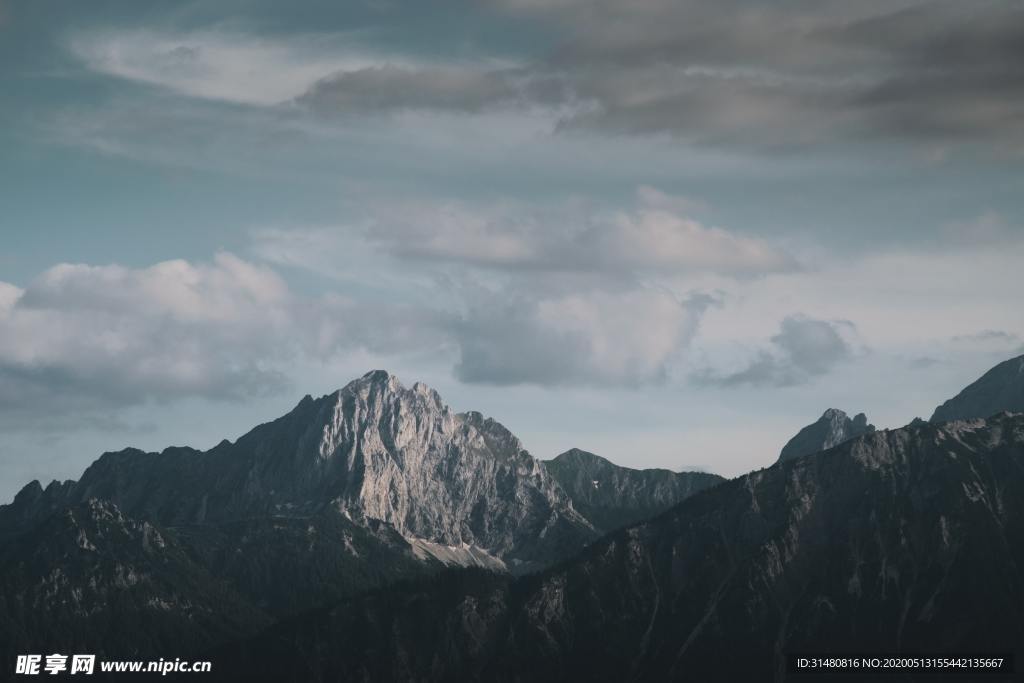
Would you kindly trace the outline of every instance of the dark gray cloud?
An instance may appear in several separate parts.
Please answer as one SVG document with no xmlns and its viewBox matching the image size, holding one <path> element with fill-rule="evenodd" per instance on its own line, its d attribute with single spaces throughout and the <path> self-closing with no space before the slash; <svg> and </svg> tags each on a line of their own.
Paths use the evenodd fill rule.
<svg viewBox="0 0 1024 683">
<path fill-rule="evenodd" d="M 483 69 L 470 66 L 401 66 L 387 64 L 337 73 L 316 82 L 311 89 L 297 99 L 297 103 L 321 113 L 363 113 L 385 110 L 424 109 L 472 112 L 496 108 L 558 105 L 570 96 L 564 91 L 561 79 L 514 68 Z"/>
<path fill-rule="evenodd" d="M 789 316 L 782 321 L 779 332 L 770 338 L 770 348 L 759 351 L 754 360 L 741 370 L 730 373 L 718 373 L 708 369 L 695 374 L 694 379 L 699 383 L 729 387 L 745 385 L 782 387 L 797 385 L 826 374 L 838 364 L 852 358 L 856 350 L 847 338 L 857 330 L 850 321 L 828 321 L 799 316 Z"/>
<path fill-rule="evenodd" d="M 321 112 L 363 112 L 413 108 L 472 112 L 501 107 L 548 107 L 557 112 L 562 129 L 583 128 L 632 133 L 669 133 L 698 143 L 774 147 L 870 139 L 901 140 L 938 146 L 967 142 L 995 145 L 1012 154 L 1024 150 L 1024 6 L 1008 0 L 843 3 L 795 1 L 769 4 L 750 0 L 666 2 L 662 0 L 616 3 L 601 0 L 574 0 L 553 3 L 497 2 L 504 11 L 523 13 L 556 29 L 555 45 L 510 69 L 485 66 L 402 68 L 388 66 L 342 72 L 324 79 L 298 100 Z"/>
</svg>

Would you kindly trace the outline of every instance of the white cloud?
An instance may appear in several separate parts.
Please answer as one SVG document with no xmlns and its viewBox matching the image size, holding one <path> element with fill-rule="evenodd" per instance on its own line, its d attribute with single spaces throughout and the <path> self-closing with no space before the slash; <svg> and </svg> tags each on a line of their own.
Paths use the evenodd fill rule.
<svg viewBox="0 0 1024 683">
<path fill-rule="evenodd" d="M 717 276 L 684 278 L 672 282 L 672 286 L 721 291 L 723 305 L 709 309 L 685 360 L 698 380 L 750 385 L 759 382 L 766 387 L 804 383 L 816 391 L 835 393 L 834 378 L 865 373 L 874 376 L 875 387 L 910 381 L 898 372 L 915 372 L 914 387 L 900 389 L 907 398 L 904 408 L 894 408 L 896 397 L 872 398 L 873 403 L 886 403 L 906 421 L 935 407 L 927 404 L 955 391 L 987 367 L 1019 352 L 1017 340 L 1024 337 L 1024 311 L 1018 304 L 1021 279 L 1019 264 L 1024 257 L 1024 242 L 975 240 L 967 244 L 953 239 L 914 248 L 887 248 L 860 254 L 800 253 L 801 263 L 815 263 L 815 267 L 789 273 L 770 274 L 755 281 L 729 281 Z M 785 349 L 770 340 L 779 334 L 779 323 L 799 310 L 808 319 L 832 323 L 841 318 L 856 327 L 842 325 L 834 330 L 849 348 L 845 355 L 841 343 L 829 343 L 824 328 L 820 351 L 835 361 L 822 373 L 803 371 L 787 363 Z M 928 378 L 940 378 L 948 382 L 920 403 Z"/>
<path fill-rule="evenodd" d="M 408 258 L 459 262 L 482 267 L 546 271 L 623 273 L 710 272 L 745 276 L 796 269 L 796 261 L 785 252 L 762 239 L 739 235 L 718 227 L 708 227 L 682 212 L 694 204 L 648 188 L 640 188 L 634 205 L 618 211 L 568 204 L 541 212 L 517 205 L 477 207 L 461 203 L 403 203 L 386 206 L 370 222 L 366 237 L 387 251 Z"/>
<path fill-rule="evenodd" d="M 457 357 L 454 373 L 464 382 L 502 384 L 639 386 L 668 379 L 696 330 L 701 315 L 715 300 L 694 287 L 666 287 L 659 283 L 664 277 L 714 273 L 732 281 L 795 268 L 794 258 L 766 242 L 702 224 L 683 213 L 698 207 L 697 203 L 641 187 L 632 206 L 616 211 L 577 202 L 541 207 L 510 203 L 482 206 L 459 202 L 379 202 L 349 227 L 255 231 L 255 253 L 277 264 L 303 268 L 358 287 L 364 299 L 386 298 L 416 302 L 435 312 Z"/>
<path fill-rule="evenodd" d="M 455 372 L 462 381 L 497 384 L 580 385 L 638 386 L 668 379 L 673 361 L 695 332 L 708 300 L 699 296 L 681 302 L 665 291 L 639 288 L 631 290 L 612 292 L 598 290 L 507 302 L 497 297 L 472 309 L 455 330 L 460 356 Z"/>
<path fill-rule="evenodd" d="M 175 34 L 137 30 L 133 31 L 110 31 L 78 35 L 69 44 L 71 51 L 91 69 L 107 75 L 157 86 L 192 97 L 256 105 L 273 105 L 289 101 L 303 94 L 319 80 L 335 72 L 364 69 L 381 62 L 358 53 L 352 38 L 337 34 L 330 39 L 308 36 L 288 42 L 274 42 L 253 37 L 211 31 Z"/>
<path fill-rule="evenodd" d="M 142 270 L 115 266 L 56 265 L 40 275 L 0 313 L 0 372 L 5 380 L 0 399 L 7 409 L 21 404 L 25 396 L 77 402 L 88 396 L 96 406 L 186 395 L 229 397 L 271 389 L 283 383 L 280 375 L 262 363 L 284 352 L 274 344 L 290 321 L 288 288 L 273 272 L 221 253 L 212 264 L 193 265 L 184 261 L 167 261 Z"/>
<path fill-rule="evenodd" d="M 709 313 L 700 341 L 709 348 L 738 341 L 751 342 L 771 336 L 780 320 L 797 310 L 817 320 L 841 318 L 853 321 L 869 347 L 919 353 L 955 335 L 971 334 L 990 328 L 1020 335 L 1024 330 L 1024 312 L 1018 304 L 1021 281 L 1019 264 L 1024 257 L 1024 243 L 1011 244 L 953 245 L 932 244 L 916 248 L 892 248 L 851 255 L 823 253 L 801 256 L 801 263 L 814 263 L 816 267 L 798 272 L 773 274 L 751 283 L 729 282 L 717 277 L 688 279 L 676 285 L 727 291 L 726 305 Z"/>
<path fill-rule="evenodd" d="M 325 360 L 342 351 L 365 348 L 391 353 L 429 348 L 439 340 L 430 333 L 438 324 L 432 312 L 363 302 L 333 294 L 312 298 L 295 295 L 273 270 L 222 252 L 209 264 L 172 260 L 144 268 L 59 264 L 45 271 L 22 289 L 0 282 L 0 415 L 60 420 L 64 417 L 96 421 L 118 407 L 197 396 L 218 399 L 235 399 L 278 390 L 289 383 L 284 371 L 296 357 Z"/>
</svg>

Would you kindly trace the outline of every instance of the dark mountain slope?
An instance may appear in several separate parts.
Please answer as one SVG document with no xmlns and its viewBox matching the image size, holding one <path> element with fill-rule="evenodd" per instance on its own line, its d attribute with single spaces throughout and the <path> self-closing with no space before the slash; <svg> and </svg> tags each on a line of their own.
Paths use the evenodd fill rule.
<svg viewBox="0 0 1024 683">
<path fill-rule="evenodd" d="M 164 529 L 125 516 L 114 504 L 92 499 L 54 514 L 31 532 L 0 548 L 0 658 L 11 663 L 17 653 L 40 652 L 43 644 L 48 652 L 85 652 L 125 659 L 134 656 L 171 657 L 190 652 L 267 627 L 271 619 L 192 559 L 186 548 Z"/>
<path fill-rule="evenodd" d="M 609 535 L 568 561 L 539 575 L 513 580 L 476 573 L 445 575 L 434 581 L 345 602 L 334 609 L 281 625 L 262 637 L 222 653 L 242 677 L 273 670 L 276 680 L 453 680 L 530 681 L 782 680 L 785 653 L 793 650 L 929 652 L 1021 650 L 1024 643 L 1024 427 L 1024 416 L 1003 414 L 986 421 L 922 424 L 864 435 L 814 457 L 785 462 L 701 492 L 654 520 Z"/>
<path fill-rule="evenodd" d="M 946 401 L 934 411 L 930 421 L 939 422 L 962 419 L 985 418 L 1001 411 L 1024 412 L 1024 355 L 1000 363 L 988 371 L 977 380 L 968 386 L 953 398 Z"/>
<path fill-rule="evenodd" d="M 266 517 L 214 525 L 195 525 L 170 529 L 198 562 L 226 581 L 255 606 L 276 617 L 297 613 L 335 602 L 341 598 L 402 579 L 426 576 L 443 569 L 445 565 L 431 557 L 417 557 L 408 543 L 389 525 L 369 520 L 357 525 L 332 509 L 307 517 Z"/>
</svg>

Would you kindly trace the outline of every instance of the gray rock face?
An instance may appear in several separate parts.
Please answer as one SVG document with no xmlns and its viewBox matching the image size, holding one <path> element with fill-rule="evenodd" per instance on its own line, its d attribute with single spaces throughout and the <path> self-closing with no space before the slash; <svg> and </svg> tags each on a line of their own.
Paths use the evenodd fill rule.
<svg viewBox="0 0 1024 683">
<path fill-rule="evenodd" d="M 225 441 L 206 453 L 179 447 L 158 454 L 129 450 L 106 454 L 86 470 L 80 481 L 39 490 L 38 485 L 26 487 L 13 507 L 0 515 L 0 531 L 27 515 L 92 498 L 113 501 L 128 514 L 170 526 L 225 523 L 275 515 L 304 517 L 331 507 L 358 524 L 374 519 L 388 524 L 411 541 L 424 540 L 417 548 L 429 554 L 432 547 L 443 546 L 447 560 L 464 552 L 465 558 L 492 556 L 514 568 L 547 563 L 575 551 L 598 535 L 592 525 L 578 512 L 550 474 L 504 426 L 475 412 L 456 414 L 443 404 L 437 393 L 419 382 L 407 389 L 385 371 L 373 371 L 332 394 L 314 400 L 307 396 L 287 416 L 257 427 L 233 444 Z"/>
<path fill-rule="evenodd" d="M 977 418 L 986 418 L 1001 411 L 1016 412 L 1024 412 L 1024 355 L 1003 362 L 995 366 L 953 398 L 946 401 L 934 411 L 930 421 L 937 422 Z"/>
<path fill-rule="evenodd" d="M 544 463 L 547 468 L 571 498 L 576 509 L 604 532 L 657 515 L 697 492 L 724 481 L 721 476 L 700 472 L 675 472 L 663 469 L 638 470 L 618 466 L 597 455 L 577 449 L 572 449 Z"/>
<path fill-rule="evenodd" d="M 829 449 L 859 435 L 875 431 L 874 425 L 868 423 L 865 414 L 859 413 L 851 420 L 844 411 L 828 408 L 817 421 L 803 428 L 783 447 L 778 460 L 783 462 Z"/>
</svg>

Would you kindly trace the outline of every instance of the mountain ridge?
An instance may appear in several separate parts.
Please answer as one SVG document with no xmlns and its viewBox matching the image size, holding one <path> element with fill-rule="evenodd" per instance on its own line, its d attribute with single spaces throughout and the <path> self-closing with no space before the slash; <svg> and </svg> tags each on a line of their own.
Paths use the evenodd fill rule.
<svg viewBox="0 0 1024 683">
<path fill-rule="evenodd" d="M 230 662 L 244 661 L 258 651 L 277 681 L 304 680 L 314 660 L 318 676 L 345 675 L 367 680 L 557 681 L 672 680 L 684 675 L 707 681 L 785 680 L 785 653 L 799 650 L 833 652 L 839 642 L 844 649 L 886 652 L 1021 651 L 1024 640 L 1024 548 L 1011 541 L 1024 531 L 1024 415 L 1003 413 L 990 419 L 915 425 L 863 434 L 810 458 L 785 461 L 697 493 L 656 518 L 610 533 L 568 560 L 532 576 L 511 578 L 476 572 L 448 574 L 350 600 L 218 653 Z M 324 650 L 323 643 L 347 642 L 351 647 Z"/>
</svg>

